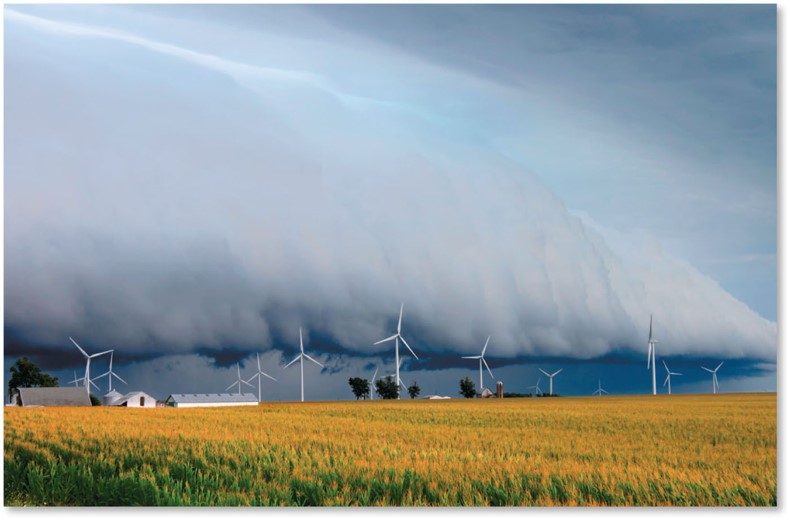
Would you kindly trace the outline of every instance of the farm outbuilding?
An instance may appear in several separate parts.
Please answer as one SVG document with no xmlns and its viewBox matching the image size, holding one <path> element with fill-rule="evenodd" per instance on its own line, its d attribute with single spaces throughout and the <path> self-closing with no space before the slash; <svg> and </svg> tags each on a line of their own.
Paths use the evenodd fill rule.
<svg viewBox="0 0 790 521">
<path fill-rule="evenodd" d="M 251 393 L 236 394 L 220 393 L 213 394 L 171 394 L 166 400 L 166 405 L 172 407 L 211 407 L 234 406 L 258 406 L 258 399 Z"/>
<path fill-rule="evenodd" d="M 11 396 L 11 405 L 28 407 L 45 406 L 92 406 L 91 401 L 87 391 L 84 387 L 44 387 L 40 388 L 18 388 Z"/>
<path fill-rule="evenodd" d="M 148 408 L 154 408 L 156 405 L 156 399 L 148 394 L 141 391 L 136 391 L 122 395 L 112 402 L 104 405 L 125 407 Z"/>
</svg>

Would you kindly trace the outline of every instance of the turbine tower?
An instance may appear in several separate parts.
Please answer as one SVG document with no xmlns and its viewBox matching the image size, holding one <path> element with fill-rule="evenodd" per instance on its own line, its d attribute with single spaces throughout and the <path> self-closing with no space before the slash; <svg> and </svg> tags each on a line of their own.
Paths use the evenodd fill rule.
<svg viewBox="0 0 790 521">
<path fill-rule="evenodd" d="M 656 396 L 656 384 L 655 361 L 655 344 L 658 342 L 653 338 L 652 329 L 652 313 L 650 316 L 650 324 L 648 344 L 648 358 L 647 369 L 650 370 L 651 368 L 651 361 L 652 363 L 652 394 Z"/>
<path fill-rule="evenodd" d="M 419 359 L 409 345 L 401 335 L 402 314 L 403 308 L 403 304 L 401 304 L 399 319 L 396 334 L 376 342 L 372 345 L 377 345 L 391 340 L 395 340 L 396 375 L 395 373 L 397 382 L 400 382 L 399 373 L 400 364 L 399 353 L 399 340 L 402 341 L 416 359 Z M 400 399 L 400 386 L 398 386 L 398 395 L 397 399 Z"/>
<path fill-rule="evenodd" d="M 112 377 L 114 376 L 128 386 L 128 383 L 124 380 L 112 370 L 113 358 L 114 352 L 110 352 L 110 360 L 109 367 L 108 371 L 96 377 L 96 381 L 97 380 L 105 376 L 108 376 L 109 382 L 109 387 L 108 392 L 113 391 L 112 381 Z"/>
<path fill-rule="evenodd" d="M 598 389 L 591 394 L 595 395 L 602 396 L 602 394 L 609 394 L 608 392 L 604 390 L 601 386 L 600 380 L 599 378 L 598 385 Z"/>
<path fill-rule="evenodd" d="M 237 364 L 237 381 L 234 382 L 225 389 L 226 391 L 231 389 L 234 386 L 238 385 L 238 394 L 241 395 L 242 393 L 241 388 L 241 384 L 244 383 L 244 384 L 249 386 L 250 387 L 254 387 L 246 381 L 242 380 L 241 378 L 240 371 L 240 367 L 238 363 Z"/>
<path fill-rule="evenodd" d="M 300 353 L 297 357 L 284 367 L 284 369 L 288 367 L 298 360 L 300 361 L 301 381 L 301 401 L 304 402 L 304 377 L 303 362 L 305 357 L 316 364 L 323 368 L 324 368 L 324 365 L 312 358 L 304 352 L 303 343 L 302 331 L 301 326 L 299 330 L 300 336 Z"/>
<path fill-rule="evenodd" d="M 81 379 L 84 379 L 84 386 L 90 395 L 90 385 L 94 385 L 98 390 L 98 386 L 90 380 L 90 367 L 91 359 L 101 356 L 108 353 L 112 353 L 112 350 L 109 350 L 91 355 L 88 355 L 77 343 L 73 338 L 69 337 L 72 342 L 86 358 L 86 363 L 85 376 Z"/>
<path fill-rule="evenodd" d="M 539 368 L 539 372 L 540 371 L 549 378 L 550 386 L 550 390 L 549 395 L 553 397 L 553 377 L 560 373 L 563 370 L 561 369 L 552 374 L 550 374 Z"/>
<path fill-rule="evenodd" d="M 401 386 L 405 389 L 403 390 L 408 390 L 404 383 L 402 381 L 399 377 L 399 369 L 405 359 L 406 358 L 401 358 L 399 361 L 398 370 L 395 372 L 397 373 L 385 375 L 385 379 L 387 377 L 394 377 L 396 378 L 396 382 L 398 385 L 400 391 L 400 386 Z"/>
<path fill-rule="evenodd" d="M 716 394 L 719 387 L 719 386 L 716 373 L 723 364 L 725 362 L 721 362 L 716 368 L 717 369 L 712 370 L 705 367 L 701 367 L 706 371 L 707 371 L 712 374 L 713 390 L 713 394 Z"/>
<path fill-rule="evenodd" d="M 257 377 L 258 383 L 258 394 L 259 404 L 261 401 L 261 376 L 264 376 L 276 382 L 276 379 L 265 373 L 261 369 L 259 357 L 259 353 L 256 353 L 257 367 L 257 372 L 245 382 L 249 384 L 249 382 Z"/>
<path fill-rule="evenodd" d="M 680 373 L 676 373 L 672 372 L 668 369 L 667 365 L 663 359 L 662 362 L 665 367 L 667 374 L 667 376 L 665 381 L 663 385 L 664 386 L 668 388 L 668 394 L 671 395 L 671 381 L 670 377 L 673 375 L 678 376 L 682 376 L 682 374 Z"/>
<path fill-rule="evenodd" d="M 483 385 L 483 365 L 484 365 L 493 379 L 495 379 L 487 363 L 484 358 L 484 354 L 487 348 L 490 338 L 490 334 L 486 341 L 482 351 L 481 355 L 477 356 L 465 356 L 461 358 L 468 359 L 479 359 L 480 379 L 480 388 L 482 393 Z"/>
</svg>

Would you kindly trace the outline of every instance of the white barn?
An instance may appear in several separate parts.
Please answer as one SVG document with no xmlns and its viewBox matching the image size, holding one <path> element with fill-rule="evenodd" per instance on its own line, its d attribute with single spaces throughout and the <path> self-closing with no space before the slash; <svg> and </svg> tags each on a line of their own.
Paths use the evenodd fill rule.
<svg viewBox="0 0 790 521">
<path fill-rule="evenodd" d="M 166 405 L 170 407 L 212 407 L 235 406 L 257 406 L 258 402 L 257 397 L 250 393 L 237 394 L 221 393 L 215 393 L 213 394 L 171 394 L 165 401 Z"/>
<path fill-rule="evenodd" d="M 121 395 L 105 405 L 113 406 L 143 408 L 154 408 L 156 405 L 156 399 L 148 394 L 141 391 L 137 391 L 133 392 L 130 392 L 124 395 Z M 104 397 L 107 398 L 109 394 Z"/>
</svg>

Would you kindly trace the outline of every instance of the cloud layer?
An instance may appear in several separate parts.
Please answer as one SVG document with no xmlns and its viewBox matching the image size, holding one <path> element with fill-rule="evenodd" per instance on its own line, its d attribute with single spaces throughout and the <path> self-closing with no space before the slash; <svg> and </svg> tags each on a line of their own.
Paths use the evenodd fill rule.
<svg viewBox="0 0 790 521">
<path fill-rule="evenodd" d="M 454 90 L 466 76 L 423 64 L 397 61 L 399 70 L 426 76 L 431 96 L 447 91 L 447 103 L 461 108 L 432 111 L 420 96 L 372 96 L 305 67 L 291 70 L 224 58 L 109 29 L 44 22 L 6 12 L 5 325 L 32 341 L 63 344 L 68 335 L 85 339 L 85 344 L 137 351 L 191 352 L 200 348 L 266 349 L 280 342 L 298 346 L 298 327 L 327 336 L 349 351 L 370 354 L 382 351 L 371 343 L 392 333 L 401 301 L 405 303 L 404 334 L 418 353 L 475 351 L 490 333 L 498 356 L 543 355 L 589 358 L 615 351 L 644 349 L 651 312 L 663 355 L 776 358 L 776 324 L 762 318 L 686 262 L 671 256 L 649 235 L 601 227 L 592 218 L 572 212 L 534 175 L 480 138 L 468 116 L 485 100 L 508 94 L 496 86 L 470 79 Z M 390 56 L 341 47 L 333 51 L 373 62 Z"/>
</svg>

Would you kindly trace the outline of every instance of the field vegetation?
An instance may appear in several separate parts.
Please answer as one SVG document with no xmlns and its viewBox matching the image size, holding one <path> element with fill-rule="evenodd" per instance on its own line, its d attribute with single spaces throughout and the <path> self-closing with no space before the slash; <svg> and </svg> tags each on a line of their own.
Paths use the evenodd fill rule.
<svg viewBox="0 0 790 521">
<path fill-rule="evenodd" d="M 257 407 L 192 409 L 58 408 L 6 408 L 4 418 L 4 480 L 6 505 L 443 505 L 751 505 L 777 505 L 776 398 L 775 393 L 587 398 L 365 401 L 297 403 L 264 403 Z"/>
</svg>

